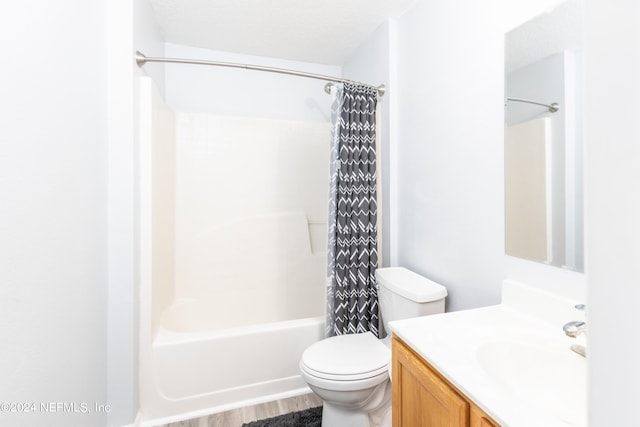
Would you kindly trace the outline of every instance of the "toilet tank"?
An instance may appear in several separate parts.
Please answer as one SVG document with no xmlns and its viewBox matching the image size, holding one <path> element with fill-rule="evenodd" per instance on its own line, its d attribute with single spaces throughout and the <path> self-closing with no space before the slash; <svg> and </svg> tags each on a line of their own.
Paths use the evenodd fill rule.
<svg viewBox="0 0 640 427">
<path fill-rule="evenodd" d="M 407 318 L 418 317 L 432 314 L 443 313 L 445 309 L 445 299 L 447 292 L 445 287 L 411 271 L 402 267 L 391 267 L 376 269 L 376 276 L 378 287 L 379 308 L 385 328 L 388 332 L 388 322 Z"/>
</svg>

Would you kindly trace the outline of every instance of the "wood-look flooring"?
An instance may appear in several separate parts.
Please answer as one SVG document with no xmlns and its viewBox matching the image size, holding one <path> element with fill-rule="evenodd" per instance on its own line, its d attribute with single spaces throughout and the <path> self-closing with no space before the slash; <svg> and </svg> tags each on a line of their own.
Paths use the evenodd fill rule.
<svg viewBox="0 0 640 427">
<path fill-rule="evenodd" d="M 322 400 L 312 393 L 303 395 L 242 408 L 232 410 L 203 417 L 160 425 L 156 427 L 240 427 L 244 423 L 302 410 L 322 405 Z"/>
</svg>

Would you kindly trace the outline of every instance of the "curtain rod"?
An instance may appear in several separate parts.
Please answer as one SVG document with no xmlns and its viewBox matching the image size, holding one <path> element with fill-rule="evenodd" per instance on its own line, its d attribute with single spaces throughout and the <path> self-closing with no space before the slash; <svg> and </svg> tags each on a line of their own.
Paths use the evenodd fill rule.
<svg viewBox="0 0 640 427">
<path fill-rule="evenodd" d="M 135 59 L 139 68 L 150 62 L 175 63 L 186 64 L 217 66 L 269 72 L 292 75 L 328 81 L 336 83 L 344 83 L 361 84 L 361 83 L 345 79 L 300 71 L 255 65 L 234 63 L 213 61 L 175 58 L 148 57 L 137 50 Z M 385 86 L 380 84 L 377 88 L 379 96 L 383 96 L 385 92 Z M 330 90 L 327 90 L 329 84 L 325 86 L 325 91 L 330 92 Z"/>
<path fill-rule="evenodd" d="M 543 106 L 548 108 L 549 111 L 553 113 L 557 112 L 559 109 L 559 104 L 555 102 L 551 104 L 546 104 L 530 100 L 519 98 L 507 97 L 507 101 L 511 101 L 527 103 Z"/>
</svg>

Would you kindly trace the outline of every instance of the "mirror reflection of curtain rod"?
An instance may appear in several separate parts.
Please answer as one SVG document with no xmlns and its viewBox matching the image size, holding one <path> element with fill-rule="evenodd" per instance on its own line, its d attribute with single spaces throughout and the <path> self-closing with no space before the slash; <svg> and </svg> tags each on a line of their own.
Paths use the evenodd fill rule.
<svg viewBox="0 0 640 427">
<path fill-rule="evenodd" d="M 557 112 L 559 109 L 559 104 L 555 102 L 549 105 L 549 104 L 540 103 L 535 101 L 523 99 L 519 98 L 507 97 L 507 101 L 511 101 L 528 103 L 542 106 L 547 107 L 550 112 L 553 113 Z"/>
</svg>

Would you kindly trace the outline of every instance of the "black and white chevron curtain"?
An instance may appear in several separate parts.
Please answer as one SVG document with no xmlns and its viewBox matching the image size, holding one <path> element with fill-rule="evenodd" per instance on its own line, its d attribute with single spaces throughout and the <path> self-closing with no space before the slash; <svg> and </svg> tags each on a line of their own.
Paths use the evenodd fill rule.
<svg viewBox="0 0 640 427">
<path fill-rule="evenodd" d="M 344 84 L 338 85 L 332 108 L 332 116 L 329 220 L 328 224 L 329 234 L 327 304 L 327 336 L 355 333 L 371 332 L 378 337 L 378 301 L 375 274 L 378 265 L 377 224 L 376 108 L 377 100 L 377 88 L 368 85 Z"/>
</svg>

